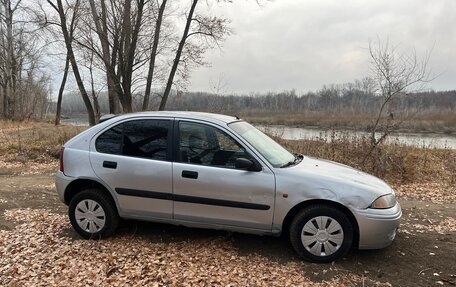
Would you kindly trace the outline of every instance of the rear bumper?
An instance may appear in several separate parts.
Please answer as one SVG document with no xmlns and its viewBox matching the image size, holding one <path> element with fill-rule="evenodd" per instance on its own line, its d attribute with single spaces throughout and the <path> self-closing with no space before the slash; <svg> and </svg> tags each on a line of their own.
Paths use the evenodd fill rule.
<svg viewBox="0 0 456 287">
<path fill-rule="evenodd" d="M 68 205 L 69 204 L 65 202 L 64 194 L 67 187 L 75 178 L 66 176 L 64 173 L 59 170 L 60 171 L 57 171 L 55 179 L 55 184 L 57 192 L 61 201 L 66 204 Z"/>
<path fill-rule="evenodd" d="M 387 209 L 373 209 L 357 210 L 353 212 L 357 220 L 359 228 L 359 249 L 380 249 L 389 246 L 393 241 L 396 235 L 397 229 L 399 225 L 402 214 L 401 208 L 398 202 L 394 207 Z"/>
</svg>

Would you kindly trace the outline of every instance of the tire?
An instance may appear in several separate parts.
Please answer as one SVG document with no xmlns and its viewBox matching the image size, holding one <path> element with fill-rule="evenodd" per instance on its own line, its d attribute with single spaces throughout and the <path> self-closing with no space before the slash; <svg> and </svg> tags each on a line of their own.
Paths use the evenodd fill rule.
<svg viewBox="0 0 456 287">
<path fill-rule="evenodd" d="M 68 214 L 71 224 L 78 234 L 87 239 L 99 239 L 108 237 L 114 233 L 119 223 L 119 216 L 113 200 L 105 193 L 98 189 L 87 189 L 76 194 L 70 201 Z"/>
<path fill-rule="evenodd" d="M 291 244 L 300 257 L 312 262 L 323 263 L 328 263 L 341 258 L 349 251 L 352 245 L 354 231 L 353 226 L 346 214 L 336 208 L 326 205 L 314 205 L 300 211 L 293 219 L 290 226 L 289 232 Z"/>
</svg>

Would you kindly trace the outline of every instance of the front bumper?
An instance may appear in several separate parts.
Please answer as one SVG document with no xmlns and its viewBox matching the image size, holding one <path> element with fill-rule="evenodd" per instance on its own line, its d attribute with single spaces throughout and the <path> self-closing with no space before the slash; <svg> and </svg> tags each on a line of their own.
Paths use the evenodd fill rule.
<svg viewBox="0 0 456 287">
<path fill-rule="evenodd" d="M 57 171 L 55 179 L 55 184 L 57 192 L 61 201 L 66 204 L 68 205 L 69 204 L 65 202 L 64 194 L 67 187 L 75 178 L 69 177 L 59 170 L 60 171 Z"/>
<path fill-rule="evenodd" d="M 396 203 L 394 207 L 386 209 L 372 209 L 370 208 L 362 210 L 355 210 L 354 215 L 357 220 L 359 228 L 359 249 L 379 249 L 390 245 L 393 241 L 396 235 L 397 229 L 399 225 L 402 214 L 400 203 Z"/>
</svg>

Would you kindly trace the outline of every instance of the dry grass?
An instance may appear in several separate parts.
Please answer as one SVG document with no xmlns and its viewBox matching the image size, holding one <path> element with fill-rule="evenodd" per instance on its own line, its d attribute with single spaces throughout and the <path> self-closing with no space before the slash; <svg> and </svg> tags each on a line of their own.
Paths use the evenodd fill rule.
<svg viewBox="0 0 456 287">
<path fill-rule="evenodd" d="M 55 126 L 49 123 L 28 121 L 21 122 L 7 121 L 0 121 L 0 155 L 6 162 L 24 162 L 29 161 L 46 162 L 58 158 L 60 147 L 72 137 L 84 130 L 85 127 L 72 126 L 66 125 Z"/>
<path fill-rule="evenodd" d="M 285 140 L 278 138 L 275 139 L 292 151 L 301 153 L 310 156 L 332 160 L 358 168 L 364 171 L 385 179 L 392 183 L 439 181 L 445 182 L 452 185 L 456 184 L 456 150 L 452 149 L 444 149 L 422 148 L 408 146 L 395 142 L 389 144 L 385 144 L 376 149 L 365 161 L 364 159 L 371 147 L 368 139 L 361 137 L 352 137 L 347 134 L 338 134 L 334 131 L 329 138 L 322 138 L 318 137 L 311 140 Z"/>
</svg>

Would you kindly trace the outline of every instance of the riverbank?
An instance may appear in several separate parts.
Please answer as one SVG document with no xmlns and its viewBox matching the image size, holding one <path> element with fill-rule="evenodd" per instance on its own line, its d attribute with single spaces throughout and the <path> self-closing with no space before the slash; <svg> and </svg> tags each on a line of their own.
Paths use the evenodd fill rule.
<svg viewBox="0 0 456 287">
<path fill-rule="evenodd" d="M 391 183 L 438 181 L 449 184 L 456 184 L 456 149 L 447 149 L 423 147 L 412 147 L 393 141 L 383 145 L 366 157 L 370 150 L 369 142 L 364 138 L 353 139 L 347 136 L 334 138 L 316 138 L 309 140 L 286 140 L 276 136 L 276 139 L 291 151 L 301 153 L 305 155 L 335 161 L 355 167 L 384 179 Z M 0 121 L 0 155 L 4 161 L 3 165 L 30 162 L 47 163 L 58 159 L 61 146 L 72 137 L 87 128 L 82 126 L 66 125 L 55 126 L 49 123 L 35 122 L 22 122 Z"/>
<path fill-rule="evenodd" d="M 292 127 L 326 130 L 345 130 L 367 132 L 370 130 L 373 123 L 374 117 L 372 114 L 339 114 L 329 115 L 325 113 L 317 112 L 307 112 L 296 114 L 286 114 L 282 113 L 278 114 L 269 113 L 261 114 L 248 114 L 240 115 L 244 119 L 252 123 L 260 125 L 280 125 Z M 396 133 L 424 133 L 443 134 L 456 136 L 456 114 L 452 113 L 427 113 L 425 114 L 413 114 L 401 120 L 400 126 L 393 131 Z"/>
<path fill-rule="evenodd" d="M 324 139 L 328 141 L 336 140 L 342 138 L 347 138 L 354 142 L 358 141 L 361 139 L 370 138 L 371 134 L 367 132 L 349 130 L 333 129 L 324 130 L 317 128 L 303 128 L 274 125 L 266 125 L 266 126 L 255 124 L 257 128 L 271 135 L 288 140 L 317 140 Z M 456 149 L 456 133 L 455 135 L 432 133 L 409 133 L 391 132 L 385 140 L 386 143 L 395 144 L 400 144 L 414 147 L 431 148 L 441 148 Z M 378 132 L 377 138 L 381 136 L 382 134 Z"/>
<path fill-rule="evenodd" d="M 364 114 L 360 113 L 348 114 L 336 114 L 328 115 L 327 113 L 306 111 L 302 113 L 242 113 L 224 112 L 228 115 L 236 115 L 249 122 L 261 126 L 282 126 L 294 128 L 303 128 L 311 130 L 331 130 L 359 132 L 368 132 L 371 128 L 374 118 L 373 114 Z M 392 131 L 396 134 L 402 133 L 413 134 L 425 134 L 446 135 L 456 137 L 456 113 L 447 112 L 435 113 L 428 112 L 426 113 L 413 113 L 407 116 L 403 119 L 398 119 L 401 123 L 397 128 Z M 83 114 L 72 114 L 68 115 L 62 115 L 61 124 L 84 125 L 88 125 L 87 115 Z M 55 115 L 48 115 L 48 120 L 52 119 Z"/>
<path fill-rule="evenodd" d="M 252 123 L 261 130 L 269 134 L 289 140 L 317 140 L 320 138 L 324 138 L 329 141 L 335 138 L 348 137 L 353 141 L 357 141 L 361 137 L 369 137 L 370 133 L 368 132 L 371 121 L 367 115 L 359 115 L 355 116 L 351 115 L 336 115 L 331 117 L 317 113 L 311 113 L 310 117 L 302 115 L 291 115 L 281 114 L 276 116 L 267 114 L 265 115 L 258 114 L 242 116 L 242 118 Z M 410 129 L 402 128 L 391 131 L 390 135 L 387 140 L 391 143 L 427 148 L 445 148 L 456 149 L 456 115 L 437 114 L 432 117 L 428 114 L 426 119 L 422 119 L 426 124 L 426 128 L 418 125 L 412 120 L 406 121 L 403 124 L 410 127 L 410 123 L 414 123 L 415 127 Z M 78 126 L 88 126 L 86 115 L 78 114 L 72 114 L 74 115 L 62 117 L 61 123 Z M 286 119 L 287 120 L 281 120 L 280 116 Z M 332 119 L 336 122 L 327 122 Z M 353 125 L 353 123 L 358 121 L 358 124 Z M 304 122 L 299 120 L 304 118 Z M 380 132 L 377 137 L 381 136 Z M 454 122 L 450 121 L 454 118 Z"/>
</svg>

